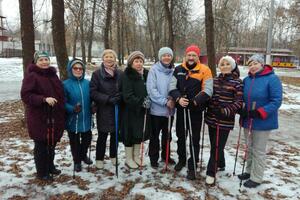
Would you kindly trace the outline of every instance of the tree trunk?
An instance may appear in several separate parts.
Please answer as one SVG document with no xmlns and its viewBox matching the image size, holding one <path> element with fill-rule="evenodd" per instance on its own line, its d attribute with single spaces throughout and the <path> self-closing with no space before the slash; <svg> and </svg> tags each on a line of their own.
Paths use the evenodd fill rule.
<svg viewBox="0 0 300 200">
<path fill-rule="evenodd" d="M 168 37 L 169 37 L 168 41 L 168 45 L 173 51 L 174 49 L 174 42 L 173 25 L 173 17 L 174 1 L 172 0 L 164 0 L 164 5 L 167 19 L 168 23 L 168 33 L 169 33 Z M 169 3 L 170 1 L 170 5 L 169 7 Z"/>
<path fill-rule="evenodd" d="M 76 27 L 73 43 L 73 58 L 77 57 L 76 56 L 77 48 L 76 50 L 77 46 L 78 31 L 79 31 L 78 23 L 76 21 Z"/>
<path fill-rule="evenodd" d="M 52 31 L 54 47 L 55 52 L 57 60 L 58 67 L 60 72 L 60 78 L 63 80 L 67 78 L 67 72 L 66 68 L 68 61 L 68 57 L 66 45 L 65 34 L 64 13 L 64 0 L 52 0 Z"/>
<path fill-rule="evenodd" d="M 25 75 L 27 66 L 33 61 L 34 51 L 35 53 L 34 40 L 34 34 L 33 13 L 32 2 L 31 0 L 29 1 L 19 0 L 20 19 L 21 23 L 21 34 L 22 48 L 23 68 L 23 75 Z"/>
<path fill-rule="evenodd" d="M 110 48 L 109 39 L 109 33 L 111 22 L 112 11 L 112 7 L 113 1 L 111 0 L 107 0 L 107 5 L 106 18 L 104 32 L 104 45 L 105 49 L 109 49 Z"/>
<path fill-rule="evenodd" d="M 84 24 L 85 23 L 84 18 L 84 10 L 85 10 L 84 8 L 85 0 L 81 0 L 80 9 L 80 27 L 81 39 L 81 43 L 82 59 L 83 63 L 86 63 L 85 43 L 85 39 Z"/>
<path fill-rule="evenodd" d="M 88 62 L 91 62 L 92 56 L 92 52 L 93 36 L 94 30 L 95 16 L 96 4 L 97 0 L 94 0 L 93 3 L 92 14 L 91 25 L 89 34 L 88 53 Z"/>
<path fill-rule="evenodd" d="M 120 15 L 121 9 L 120 0 L 117 0 L 116 11 L 116 15 L 117 31 L 117 47 L 118 51 L 117 49 L 118 55 L 118 63 L 120 67 L 122 63 L 121 60 L 122 62 L 122 54 L 121 47 L 122 49 L 121 40 L 122 42 L 121 33 L 121 21 L 120 23 L 121 13 Z"/>
<path fill-rule="evenodd" d="M 205 0 L 205 21 L 206 39 L 207 52 L 208 60 L 208 65 L 210 68 L 212 72 L 213 76 L 216 76 L 215 58 L 214 39 L 214 22 L 212 4 L 212 0 Z"/>
</svg>

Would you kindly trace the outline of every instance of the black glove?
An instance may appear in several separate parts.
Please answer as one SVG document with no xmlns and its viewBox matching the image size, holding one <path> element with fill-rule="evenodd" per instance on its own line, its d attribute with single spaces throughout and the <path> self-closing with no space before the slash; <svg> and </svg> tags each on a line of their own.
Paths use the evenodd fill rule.
<svg viewBox="0 0 300 200">
<path fill-rule="evenodd" d="M 151 101 L 149 96 L 146 96 L 144 99 L 142 106 L 143 107 L 147 109 L 149 109 L 151 105 Z"/>
<path fill-rule="evenodd" d="M 116 93 L 116 94 L 110 96 L 108 100 L 108 103 L 114 105 L 118 105 L 121 101 L 121 94 L 120 93 Z"/>
<path fill-rule="evenodd" d="M 81 104 L 76 104 L 73 109 L 74 112 L 77 113 L 81 112 Z"/>
<path fill-rule="evenodd" d="M 253 119 L 256 118 L 261 118 L 261 116 L 258 110 L 257 109 L 249 111 L 249 117 Z"/>
<path fill-rule="evenodd" d="M 243 108 L 239 110 L 238 113 L 242 118 L 247 118 L 249 115 L 249 113 L 246 108 Z"/>
<path fill-rule="evenodd" d="M 93 102 L 91 105 L 91 113 L 94 114 L 97 112 L 97 105 Z"/>
</svg>

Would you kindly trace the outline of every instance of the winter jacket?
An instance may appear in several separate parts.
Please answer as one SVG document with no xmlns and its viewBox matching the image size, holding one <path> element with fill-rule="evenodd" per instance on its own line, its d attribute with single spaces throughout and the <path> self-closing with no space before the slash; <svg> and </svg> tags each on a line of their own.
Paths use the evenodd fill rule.
<svg viewBox="0 0 300 200">
<path fill-rule="evenodd" d="M 175 109 L 172 109 L 170 112 L 167 106 L 166 106 L 168 99 L 169 84 L 173 75 L 173 69 L 167 68 L 162 65 L 160 61 L 159 61 L 152 66 L 149 72 L 147 79 L 147 91 L 151 99 L 151 114 L 157 116 L 167 116 L 172 115 L 173 117 Z"/>
<path fill-rule="evenodd" d="M 266 64 L 263 71 L 259 72 L 254 75 L 249 74 L 243 81 L 244 87 L 244 93 L 243 97 L 244 99 L 245 105 L 248 111 L 252 110 L 253 101 L 256 105 L 255 107 L 259 112 L 262 118 L 254 118 L 252 121 L 252 126 L 253 130 L 270 130 L 278 128 L 278 110 L 281 105 L 282 101 L 282 85 L 280 80 L 274 72 L 272 67 Z M 246 118 L 242 120 L 242 124 L 244 128 L 249 128 L 251 119 Z"/>
<path fill-rule="evenodd" d="M 90 85 L 90 93 L 92 100 L 96 103 L 97 107 L 97 116 L 96 114 L 97 122 L 97 127 L 99 132 L 115 132 L 115 114 L 114 105 L 108 103 L 108 98 L 109 100 L 110 95 L 114 95 L 118 92 L 120 92 L 121 83 L 122 71 L 117 69 L 114 71 L 115 75 L 113 76 L 106 72 L 103 63 L 100 68 L 93 72 Z"/>
<path fill-rule="evenodd" d="M 242 81 L 239 77 L 239 73 L 233 73 L 223 75 L 221 73 L 218 77 L 214 78 L 213 87 L 213 95 L 208 104 L 208 109 L 205 117 L 205 121 L 210 127 L 216 128 L 219 124 L 219 128 L 225 130 L 230 130 L 234 129 L 235 115 L 242 107 L 243 99 L 243 88 Z M 239 70 L 236 67 L 235 70 Z"/>
<path fill-rule="evenodd" d="M 201 112 L 205 107 L 207 102 L 213 93 L 213 80 L 211 72 L 209 68 L 205 65 L 198 62 L 196 66 L 193 69 L 189 69 L 186 65 L 186 63 L 182 63 L 182 64 L 176 67 L 171 80 L 169 88 L 170 95 L 178 102 L 179 98 L 184 96 L 190 100 L 191 104 L 189 108 L 192 112 Z M 177 103 L 177 109 L 182 109 L 182 107 Z M 192 102 L 195 100 L 197 104 L 196 108 Z"/>
<path fill-rule="evenodd" d="M 27 72 L 23 80 L 21 91 L 21 98 L 25 105 L 25 111 L 27 126 L 30 138 L 36 141 L 47 142 L 47 133 L 53 131 L 48 128 L 51 127 L 48 122 L 53 122 L 54 132 L 54 142 L 58 142 L 62 136 L 64 129 L 65 118 L 64 99 L 63 87 L 61 82 L 56 74 L 56 70 L 53 66 L 46 69 L 42 69 L 34 64 L 30 64 L 27 68 Z M 57 102 L 54 107 L 50 107 L 45 101 L 45 97 L 51 97 L 56 98 Z"/>
<path fill-rule="evenodd" d="M 121 132 L 125 146 L 131 146 L 134 144 L 138 144 L 142 142 L 143 136 L 144 114 L 145 116 L 146 109 L 142 107 L 145 97 L 147 96 L 146 83 L 148 72 L 145 68 L 143 73 L 145 74 L 141 75 L 129 65 L 125 70 L 124 75 L 122 79 L 122 92 L 124 103 L 125 103 L 122 114 L 122 123 L 121 121 L 122 130 Z M 144 140 L 149 139 L 151 128 L 151 122 L 149 110 L 147 110 L 146 125 L 146 131 L 144 136 Z"/>
<path fill-rule="evenodd" d="M 74 76 L 72 72 L 72 68 L 71 64 L 73 60 L 70 60 L 67 66 L 68 79 L 63 82 L 65 97 L 66 102 L 65 103 L 65 108 L 67 112 L 66 130 L 70 132 L 78 132 L 82 133 L 91 130 L 91 110 L 90 89 L 90 85 L 89 87 L 90 82 L 84 78 L 86 69 L 83 65 L 83 73 L 82 77 L 78 79 Z M 78 114 L 74 112 L 74 108 L 78 102 L 81 106 L 81 110 Z"/>
</svg>

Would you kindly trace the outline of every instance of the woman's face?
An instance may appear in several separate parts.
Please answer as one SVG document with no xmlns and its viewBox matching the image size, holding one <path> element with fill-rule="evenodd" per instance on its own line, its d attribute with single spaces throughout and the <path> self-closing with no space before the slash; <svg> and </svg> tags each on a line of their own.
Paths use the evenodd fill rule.
<svg viewBox="0 0 300 200">
<path fill-rule="evenodd" d="M 190 65 L 191 65 L 198 62 L 199 60 L 199 58 L 196 52 L 190 51 L 192 52 L 189 52 L 187 53 L 185 58 L 187 63 Z"/>
<path fill-rule="evenodd" d="M 77 63 L 75 63 L 72 67 L 72 72 L 75 77 L 78 78 L 82 77 L 83 73 L 83 66 L 81 64 Z"/>
<path fill-rule="evenodd" d="M 50 62 L 49 58 L 47 57 L 41 57 L 37 59 L 36 64 L 39 68 L 45 69 L 49 68 Z"/>
<path fill-rule="evenodd" d="M 144 63 L 142 59 L 141 58 L 138 58 L 134 59 L 134 60 L 132 64 L 132 68 L 139 72 L 143 69 L 143 63 Z"/>
<path fill-rule="evenodd" d="M 106 67 L 114 67 L 115 63 L 116 63 L 116 59 L 114 55 L 115 54 L 110 53 L 106 53 L 103 57 L 103 62 Z"/>
<path fill-rule="evenodd" d="M 172 56 L 169 54 L 163 54 L 161 58 L 161 61 L 162 63 L 167 65 L 171 63 L 172 59 Z"/>
<path fill-rule="evenodd" d="M 231 73 L 232 68 L 231 65 L 227 60 L 223 59 L 220 63 L 219 67 L 222 74 L 227 74 Z"/>
<path fill-rule="evenodd" d="M 261 63 L 254 61 L 253 61 L 248 64 L 249 70 L 250 73 L 254 75 L 254 74 L 263 69 L 263 65 Z"/>
</svg>

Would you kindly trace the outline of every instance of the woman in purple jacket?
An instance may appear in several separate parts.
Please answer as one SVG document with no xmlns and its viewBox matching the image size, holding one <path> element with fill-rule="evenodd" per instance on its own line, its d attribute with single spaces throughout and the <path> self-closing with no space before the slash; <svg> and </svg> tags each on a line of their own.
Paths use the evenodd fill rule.
<svg viewBox="0 0 300 200">
<path fill-rule="evenodd" d="M 21 98 L 25 105 L 25 112 L 28 130 L 30 138 L 34 140 L 34 157 L 37 173 L 37 177 L 42 180 L 52 180 L 51 174 L 57 175 L 61 173 L 61 171 L 55 168 L 54 164 L 55 148 L 56 144 L 61 138 L 63 133 L 65 120 L 64 117 L 64 98 L 63 87 L 61 82 L 56 74 L 56 69 L 50 66 L 50 60 L 47 52 L 36 52 L 34 55 L 34 63 L 29 65 L 22 84 L 21 93 Z"/>
</svg>

